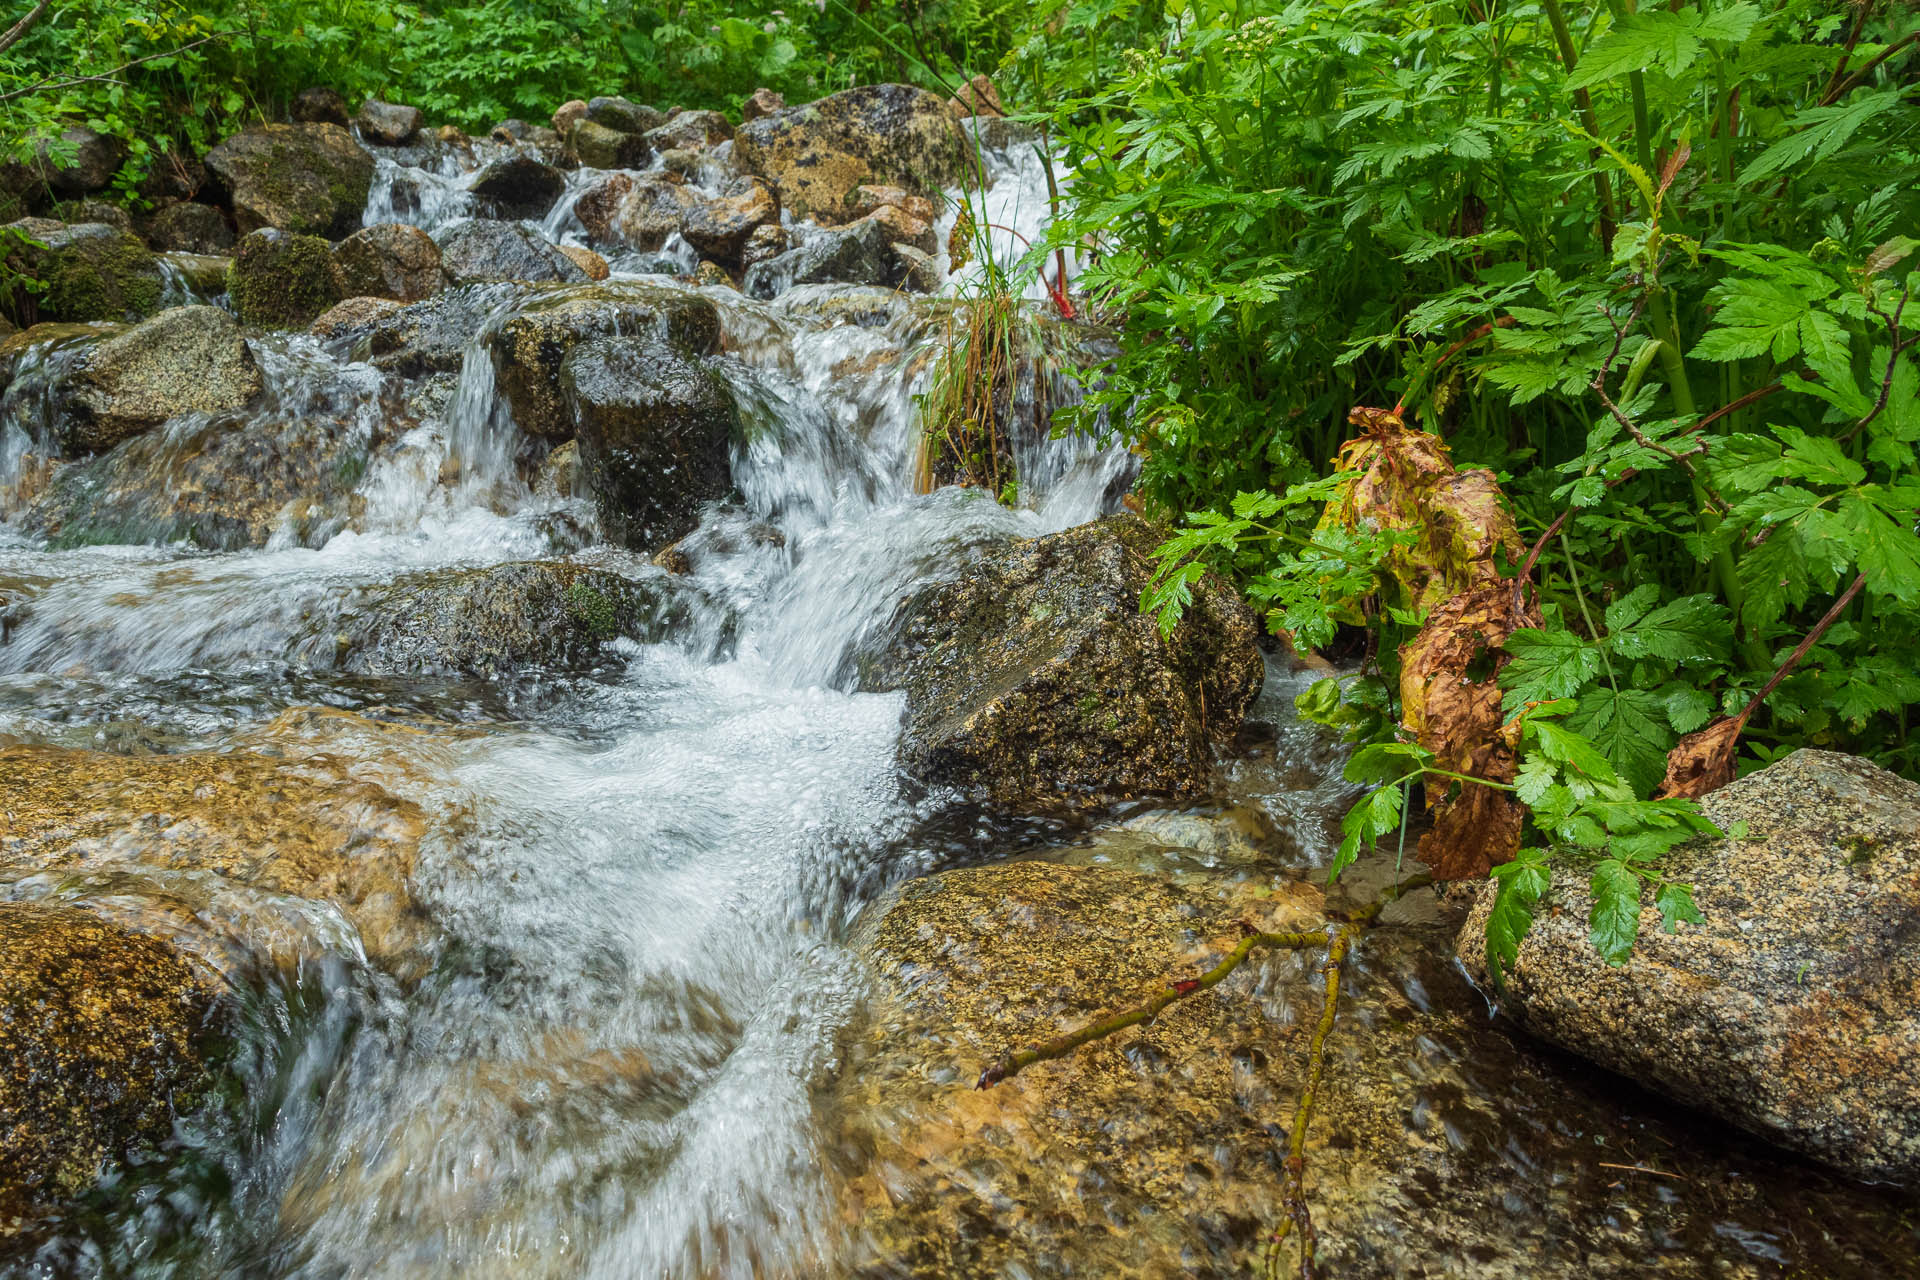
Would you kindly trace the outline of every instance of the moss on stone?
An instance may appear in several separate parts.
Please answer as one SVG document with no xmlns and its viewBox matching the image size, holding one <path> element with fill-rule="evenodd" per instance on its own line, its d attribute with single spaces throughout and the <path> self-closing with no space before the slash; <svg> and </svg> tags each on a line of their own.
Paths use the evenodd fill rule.
<svg viewBox="0 0 1920 1280">
<path fill-rule="evenodd" d="M 52 231 L 40 237 L 20 255 L 19 270 L 47 286 L 39 296 L 15 300 L 16 319 L 63 321 L 128 320 L 141 318 L 158 311 L 164 289 L 156 256 L 132 234 L 97 223 Z"/>
<path fill-rule="evenodd" d="M 272 230 L 259 230 L 243 238 L 227 271 L 228 292 L 242 323 L 267 328 L 303 328 L 343 299 L 339 270 L 327 241 L 316 236 L 298 235 Z"/>
</svg>

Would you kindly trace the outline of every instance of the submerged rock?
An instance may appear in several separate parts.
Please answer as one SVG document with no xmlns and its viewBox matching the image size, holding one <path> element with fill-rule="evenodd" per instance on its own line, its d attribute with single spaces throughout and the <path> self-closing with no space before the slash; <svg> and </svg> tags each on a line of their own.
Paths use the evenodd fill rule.
<svg viewBox="0 0 1920 1280">
<path fill-rule="evenodd" d="M 1214 578 L 1198 583 L 1184 619 L 1168 638 L 1138 605 L 1153 568 L 1147 554 L 1162 540 L 1158 529 L 1137 517 L 1123 514 L 986 553 L 956 581 L 926 587 L 901 604 L 888 647 L 855 658 L 861 689 L 905 689 L 908 704 L 900 757 L 908 772 L 931 784 L 960 787 L 1010 809 L 1062 804 L 1081 807 L 1146 795 L 1194 796 L 1209 790 L 1214 749 L 1230 741 L 1264 680 L 1257 619 L 1230 586 Z"/>
<path fill-rule="evenodd" d="M 621 334 L 655 337 L 690 355 L 710 355 L 719 349 L 719 318 L 711 300 L 682 289 L 623 283 L 588 289 L 567 289 L 531 303 L 500 327 L 488 343 L 499 391 L 511 406 L 517 424 L 527 433 L 554 442 L 572 438 L 575 426 L 560 385 L 560 369 L 569 352 L 582 341 Z"/>
<path fill-rule="evenodd" d="M 62 394 L 63 445 L 71 453 L 98 453 L 182 413 L 233 410 L 244 406 L 263 387 L 260 369 L 231 315 L 213 306 L 173 308 L 92 347 L 74 367 Z"/>
<path fill-rule="evenodd" d="M 344 670 L 377 674 L 464 675 L 498 680 L 536 668 L 545 671 L 585 671 L 608 663 L 607 642 L 623 637 L 649 644 L 661 640 L 690 619 L 687 595 L 662 581 L 646 582 L 568 561 L 541 561 L 410 574 L 357 593 L 343 617 L 315 640 L 333 647 L 332 664 Z"/>
<path fill-rule="evenodd" d="M 370 960 L 406 979 L 421 976 L 437 943 L 437 933 L 412 900 L 409 883 L 427 817 L 419 808 L 366 778 L 378 765 L 326 753 L 280 734 L 267 744 L 279 754 L 239 751 L 127 756 L 46 746 L 0 747 L 0 810 L 12 816 L 0 840 L 0 883 L 16 894 L 62 885 L 64 893 L 108 889 L 99 909 L 136 928 L 165 938 L 232 985 L 240 985 L 263 960 L 285 971 L 298 963 L 316 939 L 288 926 L 304 904 L 333 907 L 351 925 Z"/>
<path fill-rule="evenodd" d="M 191 415 L 126 440 L 103 455 L 62 466 L 20 517 L 21 528 L 59 548 L 186 541 L 209 550 L 230 550 L 262 546 L 279 530 L 303 545 L 315 545 L 345 526 L 351 512 L 353 488 L 364 472 L 375 441 L 365 423 L 296 407 L 287 413 Z"/>
<path fill-rule="evenodd" d="M 469 189 L 482 216 L 511 220 L 543 218 L 565 187 L 565 178 L 560 170 L 526 154 L 517 153 L 488 163 L 475 175 Z"/>
<path fill-rule="evenodd" d="M 709 364 L 686 358 L 657 338 L 597 338 L 574 347 L 561 365 L 561 385 L 576 429 L 581 475 L 609 539 L 628 548 L 651 552 L 694 530 L 701 505 L 725 497 L 732 489 L 729 452 L 739 427 L 737 409 L 720 373 Z"/>
<path fill-rule="evenodd" d="M 856 189 L 864 184 L 896 185 L 918 194 L 931 194 L 960 176 L 966 145 L 953 117 L 940 97 L 912 86 L 886 84 L 852 88 L 804 106 L 789 107 L 743 124 L 734 137 L 734 157 L 746 171 L 763 177 L 773 184 L 782 208 L 826 222 L 841 220 Z"/>
<path fill-rule="evenodd" d="M 263 328 L 303 328 L 346 296 L 340 269 L 327 241 L 317 236 L 293 234 L 271 228 L 252 231 L 240 241 L 227 271 L 227 292 L 242 323 Z"/>
<path fill-rule="evenodd" d="M 379 224 L 362 229 L 334 246 L 332 252 L 339 271 L 342 291 L 347 297 L 380 297 L 408 303 L 433 296 L 448 285 L 440 248 L 424 230 L 404 224 Z"/>
<path fill-rule="evenodd" d="M 217 992 L 179 953 L 162 941 L 133 932 L 79 907 L 44 902 L 0 901 L 0 1248 L 40 1214 L 88 1190 L 101 1177 L 163 1145 L 173 1134 L 175 1117 L 192 1109 L 208 1089 Z M 0 832 L 0 859 L 5 859 L 15 826 Z M 12 781 L 0 780 L 0 795 L 13 789 Z"/>
<path fill-rule="evenodd" d="M 522 223 L 483 219 L 466 219 L 441 229 L 435 237 L 440 247 L 444 269 L 454 284 L 501 281 L 554 282 L 585 282 L 588 275 L 536 229 Z"/>
<path fill-rule="evenodd" d="M 264 227 L 337 239 L 351 234 L 359 226 L 374 172 L 374 160 L 343 127 L 322 123 L 257 125 L 225 140 L 206 154 L 205 165 L 231 199 L 236 225 L 242 234 Z"/>
<path fill-rule="evenodd" d="M 1645 905 L 1633 956 L 1621 967 L 1608 967 L 1587 937 L 1591 897 L 1583 880 L 1557 878 L 1498 993 L 1502 1008 L 1528 1030 L 1648 1086 L 1861 1178 L 1908 1182 L 1920 1177 L 1920 1079 L 1913 1070 L 1920 1029 L 1920 787 L 1855 757 L 1802 749 L 1703 798 L 1701 807 L 1723 830 L 1745 823 L 1745 836 L 1696 840 L 1664 855 L 1658 869 L 1670 880 L 1691 885 L 1703 920 L 1666 934 L 1651 900 Z M 1459 937 L 1460 957 L 1478 982 L 1488 983 L 1483 943 L 1491 886 Z"/>
<path fill-rule="evenodd" d="M 68 226 L 44 220 L 28 220 L 11 224 L 13 229 L 25 231 L 34 241 L 12 254 L 10 267 L 45 282 L 45 291 L 38 295 L 16 294 L 11 300 L 14 318 L 24 323 L 38 321 L 67 322 L 138 319 L 159 310 L 163 293 L 162 275 L 155 255 L 132 233 L 97 222 Z"/>
</svg>

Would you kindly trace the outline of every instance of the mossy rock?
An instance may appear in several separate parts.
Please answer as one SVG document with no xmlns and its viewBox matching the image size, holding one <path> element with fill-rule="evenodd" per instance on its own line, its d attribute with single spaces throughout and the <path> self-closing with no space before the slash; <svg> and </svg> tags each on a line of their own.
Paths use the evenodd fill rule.
<svg viewBox="0 0 1920 1280">
<path fill-rule="evenodd" d="M 0 901 L 0 1247 L 32 1218 L 88 1190 L 101 1175 L 168 1143 L 176 1117 L 200 1103 L 212 1084 L 218 990 L 168 943 L 129 930 L 79 907 L 44 902 Z"/>
<path fill-rule="evenodd" d="M 1193 602 L 1170 636 L 1138 608 L 1163 531 L 1136 516 L 1120 515 L 984 553 L 954 581 L 925 587 L 907 600 L 892 619 L 890 638 L 854 656 L 860 688 L 907 693 L 906 726 L 899 751 L 904 769 L 930 784 L 956 787 L 1005 808 L 1085 807 L 1145 796 L 1200 797 L 1211 789 L 1214 750 L 1232 740 L 1265 678 L 1257 618 L 1228 583 L 1210 576 L 1195 585 Z"/>
<path fill-rule="evenodd" d="M 359 227 L 374 172 L 374 160 L 344 128 L 328 123 L 260 124 L 228 138 L 206 154 L 205 165 L 230 200 L 236 226 L 242 234 L 264 227 L 340 239 Z"/>
<path fill-rule="evenodd" d="M 228 293 L 241 323 L 262 328 L 303 328 L 346 296 L 339 268 L 328 242 L 316 236 L 294 234 L 270 228 L 250 232 L 238 244 L 227 274 Z"/>
<path fill-rule="evenodd" d="M 687 291 L 651 285 L 623 283 L 581 288 L 554 289 L 534 298 L 492 336 L 489 346 L 499 393 L 507 400 L 522 431 L 555 442 L 571 439 L 575 428 L 560 385 L 560 368 L 569 352 L 581 341 L 617 335 L 658 335 L 684 355 L 707 355 L 719 350 L 719 319 L 713 301 Z"/>
<path fill-rule="evenodd" d="M 128 231 L 98 223 L 64 226 L 42 220 L 24 220 L 10 225 L 27 233 L 34 241 L 11 255 L 11 267 L 46 284 L 38 296 L 18 291 L 8 302 L 9 317 L 19 323 L 134 320 L 150 315 L 160 308 L 164 287 L 159 263 L 153 252 Z"/>
</svg>

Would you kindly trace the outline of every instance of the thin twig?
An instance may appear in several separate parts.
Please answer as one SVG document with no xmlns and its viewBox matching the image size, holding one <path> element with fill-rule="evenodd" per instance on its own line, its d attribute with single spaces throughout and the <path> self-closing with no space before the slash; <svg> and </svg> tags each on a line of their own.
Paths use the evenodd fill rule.
<svg viewBox="0 0 1920 1280">
<path fill-rule="evenodd" d="M 1629 1171 L 1678 1180 L 1686 1181 L 1681 1175 L 1637 1165 L 1628 1165 L 1603 1162 L 1596 1162 L 1597 1167 L 1625 1171 Z"/>
<path fill-rule="evenodd" d="M 50 6 L 50 0 L 39 0 L 36 6 L 4 33 L 0 35 L 0 52 L 5 50 L 20 40 L 44 15 Z"/>
<path fill-rule="evenodd" d="M 162 58 L 175 56 L 209 42 L 241 34 L 238 30 L 214 33 L 170 50 L 161 51 L 128 61 L 99 74 L 61 78 L 50 77 L 29 85 L 0 94 L 0 102 L 5 102 L 35 93 L 66 88 L 79 84 L 100 82 L 119 83 L 114 77 L 129 68 Z"/>
</svg>

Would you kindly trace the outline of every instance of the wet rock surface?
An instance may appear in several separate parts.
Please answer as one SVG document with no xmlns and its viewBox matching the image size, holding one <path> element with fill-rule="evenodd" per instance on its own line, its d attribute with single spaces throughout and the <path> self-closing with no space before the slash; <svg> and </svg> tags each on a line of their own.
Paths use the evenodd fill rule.
<svg viewBox="0 0 1920 1280">
<path fill-rule="evenodd" d="M 1256 618 L 1228 585 L 1204 583 L 1172 637 L 1162 639 L 1156 622 L 1138 609 L 1161 532 L 1137 517 L 1123 515 L 983 554 L 957 581 L 925 588 L 901 604 L 891 625 L 891 640 L 856 657 L 859 688 L 906 690 L 908 711 L 899 755 L 906 770 L 931 784 L 956 786 L 1007 806 L 1088 805 L 1150 794 L 1198 795 L 1209 789 L 1213 751 L 1231 739 L 1264 679 Z"/>
<path fill-rule="evenodd" d="M 369 98 L 357 112 L 354 123 L 364 138 L 370 142 L 387 146 L 401 146 L 413 141 L 424 123 L 423 113 L 417 108 Z"/>
<path fill-rule="evenodd" d="M 526 154 L 517 154 L 488 162 L 477 172 L 469 188 L 483 216 L 510 220 L 541 218 L 549 211 L 565 186 L 565 175 L 557 168 Z"/>
<path fill-rule="evenodd" d="M 568 150 L 584 165 L 599 169 L 636 169 L 644 167 L 653 154 L 652 145 L 644 135 L 621 131 L 587 118 L 580 118 L 573 123 L 567 139 Z"/>
<path fill-rule="evenodd" d="M 656 338 L 597 338 L 574 347 L 561 366 L 561 387 L 574 423 L 581 475 L 610 541 L 635 550 L 655 551 L 696 528 L 700 506 L 731 493 L 730 449 L 739 429 L 737 409 L 724 380 L 711 364 L 683 356 Z"/>
<path fill-rule="evenodd" d="M 359 226 L 373 176 L 374 161 L 345 128 L 326 123 L 258 125 L 227 139 L 207 153 L 204 164 L 230 199 L 237 227 L 242 234 L 264 227 L 337 239 L 350 234 Z"/>
<path fill-rule="evenodd" d="M 587 273 L 531 226 L 521 223 L 472 218 L 452 225 L 434 235 L 442 254 L 442 265 L 454 284 L 503 281 L 549 282 L 585 282 Z"/>
<path fill-rule="evenodd" d="M 519 676 L 530 671 L 586 671 L 618 664 L 606 645 L 619 637 L 655 643 L 689 620 L 687 598 L 657 578 L 649 583 L 569 561 L 545 561 L 403 575 L 391 583 L 357 592 L 340 619 L 303 645 L 310 651 L 332 645 L 331 662 L 343 670 L 379 674 L 437 675 L 454 674 L 497 679 Z"/>
<path fill-rule="evenodd" d="M 440 248 L 425 231 L 403 224 L 381 224 L 362 229 L 333 247 L 332 253 L 339 271 L 341 290 L 347 297 L 381 297 L 409 303 L 430 297 L 447 286 L 447 277 L 442 265 Z"/>
<path fill-rule="evenodd" d="M 684 238 L 700 253 L 721 262 L 738 262 L 750 237 L 762 226 L 778 225 L 779 209 L 771 189 L 759 179 L 743 178 L 731 183 L 722 196 L 696 204 L 686 214 L 682 227 Z"/>
<path fill-rule="evenodd" d="M 1214 989 L 1173 1004 L 1157 1018 L 978 1090 L 977 1075 L 1000 1058 L 1128 1006 L 1216 963 L 1239 941 L 1242 925 L 1308 930 L 1320 925 L 1319 891 L 1260 870 L 1173 847 L 1127 849 L 1100 836 L 1033 861 L 957 870 L 909 881 L 869 909 L 853 940 L 874 977 L 873 996 L 843 1041 L 842 1066 L 826 1089 L 827 1146 L 846 1243 L 832 1270 L 861 1279 L 1053 1275 L 1241 1277 L 1265 1273 L 1267 1241 L 1283 1217 L 1282 1166 L 1324 994 L 1317 951 L 1258 954 Z M 1355 946 L 1304 1151 L 1305 1193 L 1319 1246 L 1318 1274 L 1352 1280 L 1464 1277 L 1499 1280 L 1898 1274 L 1920 1262 L 1920 1234 L 1897 1204 L 1769 1162 L 1764 1152 L 1676 1125 L 1657 1100 L 1607 1093 L 1576 1064 L 1511 1044 L 1484 1025 L 1483 1004 L 1449 961 L 1451 919 L 1418 898 L 1396 906 Z"/>
<path fill-rule="evenodd" d="M 1920 1177 L 1920 1082 L 1911 1070 L 1920 1034 L 1920 788 L 1855 757 L 1803 749 L 1704 798 L 1702 808 L 1724 830 L 1744 823 L 1745 837 L 1699 840 L 1663 856 L 1661 874 L 1692 887 L 1704 921 L 1665 934 L 1649 900 L 1632 957 L 1623 967 L 1608 967 L 1586 937 L 1591 900 L 1584 883 L 1557 880 L 1497 997 L 1503 1010 L 1536 1034 L 1654 1088 L 1862 1178 L 1910 1182 Z M 1483 901 L 1461 934 L 1461 960 L 1491 992 L 1482 944 L 1488 901 Z"/>
<path fill-rule="evenodd" d="M 496 283 L 449 288 L 429 299 L 402 307 L 375 320 L 366 336 L 364 358 L 383 371 L 411 378 L 434 373 L 456 373 L 461 369 L 467 349 L 493 313 L 514 293 L 510 288 Z"/>
<path fill-rule="evenodd" d="M 209 254 L 224 253 L 236 240 L 233 230 L 219 210 L 205 204 L 182 202 L 167 206 L 155 212 L 146 225 L 146 240 L 156 250 L 170 250 Z"/>
<path fill-rule="evenodd" d="M 171 1138 L 176 1116 L 193 1108 L 208 1089 L 217 989 L 166 943 L 128 930 L 82 908 L 48 902 L 0 901 L 0 1256 L 33 1232 L 35 1218 L 89 1190 L 101 1174 L 121 1172 L 128 1158 L 150 1154 Z M 0 833 L 0 850 L 12 841 Z"/>
<path fill-rule="evenodd" d="M 830 222 L 842 219 L 850 197 L 862 184 L 892 184 L 925 195 L 955 179 L 963 162 L 964 141 L 945 103 L 932 93 L 905 85 L 877 85 L 849 89 L 807 105 L 786 108 L 742 125 L 735 135 L 734 154 L 742 168 L 771 182 L 782 207 Z"/>
<path fill-rule="evenodd" d="M 63 399 L 66 449 L 69 453 L 98 453 L 180 414 L 240 409 L 263 388 L 259 366 L 231 316 L 217 307 L 197 306 L 171 309 L 92 347 L 70 376 Z"/>
<path fill-rule="evenodd" d="M 654 337 L 689 355 L 709 355 L 719 350 L 719 321 L 712 302 L 688 291 L 621 282 L 587 290 L 570 289 L 530 303 L 502 325 L 489 343 L 498 388 L 512 408 L 517 425 L 529 434 L 555 442 L 572 438 L 575 426 L 560 381 L 561 366 L 574 347 L 587 339 L 620 335 Z"/>
</svg>

